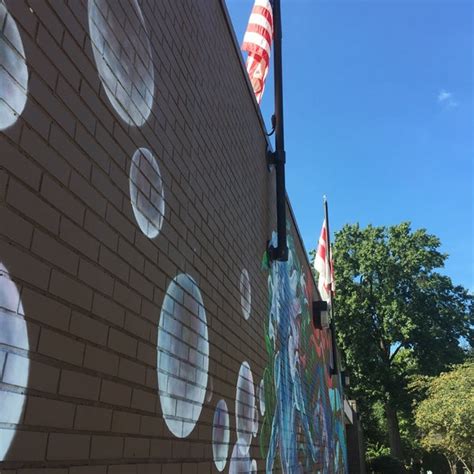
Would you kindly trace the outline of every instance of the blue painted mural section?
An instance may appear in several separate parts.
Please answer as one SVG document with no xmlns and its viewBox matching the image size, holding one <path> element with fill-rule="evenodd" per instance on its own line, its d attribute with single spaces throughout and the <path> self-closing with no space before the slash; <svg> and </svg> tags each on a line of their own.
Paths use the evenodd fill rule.
<svg viewBox="0 0 474 474">
<path fill-rule="evenodd" d="M 347 473 L 346 449 L 340 380 L 330 374 L 331 341 L 329 331 L 314 329 L 310 307 L 313 298 L 309 269 L 305 272 L 298 259 L 291 235 L 288 239 L 289 257 L 288 262 L 273 262 L 269 270 L 268 283 L 270 303 L 268 319 L 265 326 L 265 342 L 269 361 L 264 373 L 264 396 L 266 408 L 260 438 L 262 456 L 266 459 L 266 472 L 270 473 L 279 468 L 284 473 Z"/>
</svg>

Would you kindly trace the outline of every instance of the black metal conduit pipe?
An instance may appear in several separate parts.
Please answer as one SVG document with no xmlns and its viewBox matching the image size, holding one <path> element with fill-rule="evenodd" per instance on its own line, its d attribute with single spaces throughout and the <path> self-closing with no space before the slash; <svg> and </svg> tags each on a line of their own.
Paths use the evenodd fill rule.
<svg viewBox="0 0 474 474">
<path fill-rule="evenodd" d="M 285 176 L 285 166 L 286 158 L 284 144 L 283 91 L 282 66 L 282 37 L 280 0 L 273 0 L 273 7 L 274 39 L 274 72 L 275 106 L 276 125 L 275 126 L 275 151 L 272 158 L 272 162 L 275 166 L 276 176 L 277 225 L 277 230 L 278 242 L 277 247 L 270 245 L 269 252 L 271 260 L 288 261 L 288 255 L 286 219 L 286 199 Z"/>
</svg>

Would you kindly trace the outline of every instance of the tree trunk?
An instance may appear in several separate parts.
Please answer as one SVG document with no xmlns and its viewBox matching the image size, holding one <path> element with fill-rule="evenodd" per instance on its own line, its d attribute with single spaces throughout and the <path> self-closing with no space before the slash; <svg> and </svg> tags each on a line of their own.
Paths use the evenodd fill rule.
<svg viewBox="0 0 474 474">
<path fill-rule="evenodd" d="M 445 456 L 448 462 L 449 467 L 450 469 L 450 473 L 452 474 L 456 474 L 457 471 L 456 466 L 456 461 L 452 460 L 447 456 Z"/>
<path fill-rule="evenodd" d="M 395 409 L 391 404 L 389 400 L 385 404 L 385 413 L 389 438 L 389 440 L 391 455 L 401 460 L 403 459 L 403 455 L 398 420 L 397 413 Z"/>
</svg>

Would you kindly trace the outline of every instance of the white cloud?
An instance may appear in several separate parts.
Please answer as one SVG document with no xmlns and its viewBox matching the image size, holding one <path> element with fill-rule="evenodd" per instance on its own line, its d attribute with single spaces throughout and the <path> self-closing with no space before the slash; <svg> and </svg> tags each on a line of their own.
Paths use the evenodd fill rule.
<svg viewBox="0 0 474 474">
<path fill-rule="evenodd" d="M 448 92 L 445 90 L 441 90 L 438 95 L 438 102 L 443 102 L 452 98 L 452 93 Z"/>
<path fill-rule="evenodd" d="M 459 104 L 454 98 L 452 93 L 447 91 L 443 89 L 439 93 L 437 97 L 438 104 L 439 103 L 443 105 L 447 108 L 453 108 L 458 106 Z"/>
</svg>

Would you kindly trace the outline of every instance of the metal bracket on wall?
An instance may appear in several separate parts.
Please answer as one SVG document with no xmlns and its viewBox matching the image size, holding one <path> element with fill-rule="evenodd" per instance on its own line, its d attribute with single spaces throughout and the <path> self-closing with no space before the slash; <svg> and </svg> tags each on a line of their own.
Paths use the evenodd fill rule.
<svg viewBox="0 0 474 474">
<path fill-rule="evenodd" d="M 283 150 L 279 150 L 273 151 L 269 148 L 267 148 L 267 149 L 266 155 L 268 167 L 273 166 L 280 162 L 280 163 L 285 164 L 286 162 L 286 152 Z"/>
<path fill-rule="evenodd" d="M 329 326 L 328 303 L 323 300 L 318 301 L 313 301 L 312 309 L 313 319 L 313 324 L 315 328 L 320 329 L 327 329 Z"/>
<path fill-rule="evenodd" d="M 342 384 L 344 388 L 348 388 L 350 385 L 350 378 L 349 374 L 347 370 L 341 370 L 341 378 Z"/>
<path fill-rule="evenodd" d="M 266 152 L 266 159 L 268 170 L 271 171 L 271 167 L 275 165 L 276 163 L 276 159 L 275 152 L 270 148 L 272 147 L 268 146 Z"/>
</svg>

